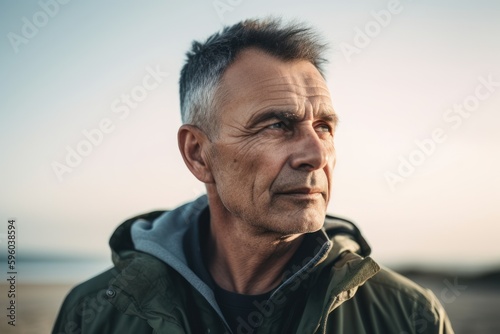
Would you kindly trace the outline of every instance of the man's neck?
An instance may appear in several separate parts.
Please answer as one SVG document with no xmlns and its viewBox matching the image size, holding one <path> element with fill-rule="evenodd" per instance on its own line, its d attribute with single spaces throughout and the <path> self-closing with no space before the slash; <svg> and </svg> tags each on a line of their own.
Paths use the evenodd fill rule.
<svg viewBox="0 0 500 334">
<path fill-rule="evenodd" d="M 211 217 L 209 240 L 207 244 L 208 260 L 208 268 L 216 284 L 225 290 L 241 294 L 253 295 L 266 293 L 279 285 L 282 281 L 284 269 L 302 242 L 303 235 L 297 235 L 284 238 L 273 233 L 257 231 L 252 227 L 240 222 L 219 220 L 215 217 Z"/>
</svg>

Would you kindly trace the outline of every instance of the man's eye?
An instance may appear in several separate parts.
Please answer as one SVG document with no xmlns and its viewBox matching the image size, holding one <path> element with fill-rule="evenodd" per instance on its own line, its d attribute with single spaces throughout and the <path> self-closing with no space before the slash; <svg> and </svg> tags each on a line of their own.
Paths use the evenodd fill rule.
<svg viewBox="0 0 500 334">
<path fill-rule="evenodd" d="M 284 122 L 275 122 L 277 123 L 270 124 L 268 127 L 268 128 L 273 129 L 284 129 L 286 128 L 286 124 L 285 126 Z"/>
<path fill-rule="evenodd" d="M 317 129 L 319 129 L 319 131 L 324 132 L 331 132 L 331 126 L 330 126 L 327 124 L 321 124 L 317 126 Z"/>
</svg>

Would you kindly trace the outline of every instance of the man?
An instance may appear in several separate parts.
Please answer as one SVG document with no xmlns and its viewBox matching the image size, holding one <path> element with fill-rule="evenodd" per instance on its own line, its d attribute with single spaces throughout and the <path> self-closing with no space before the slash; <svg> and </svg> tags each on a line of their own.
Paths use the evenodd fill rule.
<svg viewBox="0 0 500 334">
<path fill-rule="evenodd" d="M 154 212 L 128 220 L 117 229 L 110 241 L 115 267 L 73 289 L 65 301 L 54 327 L 56 333 L 453 333 L 447 317 L 434 295 L 391 271 L 381 268 L 369 257 L 370 249 L 357 228 L 350 222 L 326 215 L 335 163 L 334 135 L 337 119 L 322 71 L 324 46 L 309 28 L 298 25 L 284 25 L 273 19 L 244 21 L 213 35 L 204 43 L 194 42 L 181 73 L 180 93 L 183 124 L 178 131 L 178 145 L 185 163 L 194 176 L 206 185 L 207 195 L 169 212 Z"/>
</svg>

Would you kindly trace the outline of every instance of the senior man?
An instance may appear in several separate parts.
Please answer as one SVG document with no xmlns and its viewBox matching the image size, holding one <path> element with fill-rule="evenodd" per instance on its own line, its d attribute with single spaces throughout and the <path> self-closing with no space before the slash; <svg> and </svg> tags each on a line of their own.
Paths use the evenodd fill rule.
<svg viewBox="0 0 500 334">
<path fill-rule="evenodd" d="M 370 248 L 352 222 L 326 215 L 335 161 L 334 136 L 337 118 L 323 74 L 324 46 L 309 27 L 295 24 L 283 24 L 277 19 L 243 21 L 213 35 L 203 43 L 194 42 L 181 73 L 180 95 L 183 124 L 178 131 L 178 145 L 185 163 L 194 176 L 206 185 L 207 195 L 171 211 L 150 213 L 128 220 L 119 227 L 110 239 L 115 267 L 74 288 L 65 300 L 54 328 L 54 333 L 398 333 L 453 333 L 447 317 L 434 295 L 390 270 L 382 269 L 369 257 Z"/>
</svg>

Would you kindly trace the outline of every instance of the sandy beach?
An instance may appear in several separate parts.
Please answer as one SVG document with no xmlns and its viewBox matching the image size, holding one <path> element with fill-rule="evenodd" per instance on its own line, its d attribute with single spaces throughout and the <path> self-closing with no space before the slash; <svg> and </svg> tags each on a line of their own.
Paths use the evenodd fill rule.
<svg viewBox="0 0 500 334">
<path fill-rule="evenodd" d="M 7 310 L 6 310 L 8 299 L 6 299 L 8 287 L 6 284 L 0 284 L 0 292 L 2 303 L 2 315 L 0 325 L 0 333 L 7 334 L 37 334 L 50 333 L 58 311 L 61 304 L 64 298 L 71 288 L 71 285 L 46 285 L 18 284 L 16 287 L 16 317 L 15 328 L 7 323 L 8 319 L 6 316 Z"/>
</svg>

